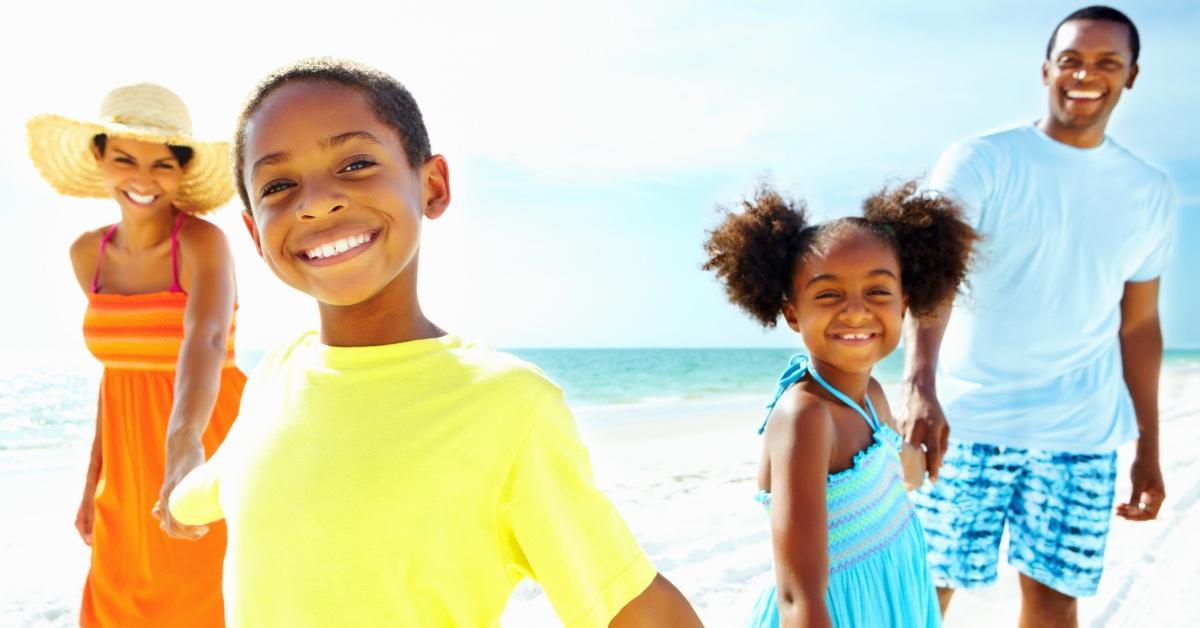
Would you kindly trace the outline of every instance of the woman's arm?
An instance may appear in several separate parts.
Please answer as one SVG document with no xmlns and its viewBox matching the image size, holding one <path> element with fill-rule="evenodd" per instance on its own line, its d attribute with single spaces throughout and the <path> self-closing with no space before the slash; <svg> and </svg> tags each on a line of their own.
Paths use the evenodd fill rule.
<svg viewBox="0 0 1200 628">
<path fill-rule="evenodd" d="M 831 622 L 825 600 L 828 577 L 828 528 L 826 502 L 826 483 L 836 439 L 832 418 L 827 408 L 818 400 L 802 393 L 784 396 L 773 413 L 765 435 L 770 465 L 770 513 L 777 585 L 777 599 L 782 627 L 829 627 Z"/>
<path fill-rule="evenodd" d="M 92 445 L 83 494 L 76 518 L 75 525 L 84 543 L 90 546 L 92 542 L 92 533 L 94 517 L 94 497 L 100 475 L 102 460 L 102 453 L 100 400 L 98 394 L 94 437 Z"/>
<path fill-rule="evenodd" d="M 198 539 L 207 529 L 201 526 L 184 526 L 172 518 L 165 506 L 172 490 L 187 473 L 204 462 L 205 453 L 201 438 L 208 424 L 219 390 L 221 373 L 236 295 L 233 262 L 226 238 L 219 228 L 207 222 L 193 219 L 188 221 L 180 234 L 181 283 L 189 295 L 184 321 L 184 338 L 176 370 L 173 406 L 167 428 L 165 473 L 159 501 L 154 508 L 154 514 L 161 519 L 163 528 L 170 536 L 187 539 Z"/>
<path fill-rule="evenodd" d="M 94 495 L 98 484 L 102 463 L 101 401 L 98 392 L 94 435 L 82 498 L 77 513 L 75 525 L 83 541 L 90 546 L 92 541 L 92 532 L 94 516 Z M 86 294 L 91 288 L 91 278 L 95 271 L 98 255 L 99 239 L 96 231 L 90 231 L 83 234 L 72 243 L 69 252 L 73 270 L 80 287 Z"/>
</svg>

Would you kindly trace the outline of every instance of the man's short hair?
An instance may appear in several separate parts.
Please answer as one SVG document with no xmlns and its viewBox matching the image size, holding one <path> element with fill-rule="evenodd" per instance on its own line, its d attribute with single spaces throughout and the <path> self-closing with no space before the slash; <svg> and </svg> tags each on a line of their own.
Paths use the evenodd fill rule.
<svg viewBox="0 0 1200 628">
<path fill-rule="evenodd" d="M 1128 28 L 1130 49 L 1132 54 L 1132 63 L 1137 64 L 1140 50 L 1140 41 L 1138 31 L 1131 19 L 1119 10 L 1104 5 L 1093 5 L 1075 11 L 1058 23 L 1049 40 L 1046 51 L 1046 59 L 1049 60 L 1056 42 L 1057 35 L 1062 25 L 1068 22 L 1078 20 L 1092 20 L 1107 21 L 1122 24 Z"/>
</svg>

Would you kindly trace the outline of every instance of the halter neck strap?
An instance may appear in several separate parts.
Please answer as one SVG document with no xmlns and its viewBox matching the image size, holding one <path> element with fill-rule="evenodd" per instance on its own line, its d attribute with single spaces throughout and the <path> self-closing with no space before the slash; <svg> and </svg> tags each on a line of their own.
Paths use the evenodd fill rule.
<svg viewBox="0 0 1200 628">
<path fill-rule="evenodd" d="M 764 432 L 772 410 L 787 389 L 801 380 L 807 375 L 811 375 L 814 380 L 841 402 L 854 410 L 863 417 L 873 431 L 877 431 L 880 424 L 876 413 L 868 394 L 865 398 L 866 410 L 852 399 L 825 381 L 811 364 L 809 358 L 803 354 L 795 354 L 790 358 L 788 366 L 780 377 L 777 390 L 772 400 L 767 406 L 767 414 L 758 430 L 760 435 Z"/>
</svg>

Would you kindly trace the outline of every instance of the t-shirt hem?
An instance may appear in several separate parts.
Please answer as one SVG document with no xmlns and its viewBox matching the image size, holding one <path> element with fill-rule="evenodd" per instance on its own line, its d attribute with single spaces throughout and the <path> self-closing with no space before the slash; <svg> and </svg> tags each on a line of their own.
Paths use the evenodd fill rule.
<svg viewBox="0 0 1200 628">
<path fill-rule="evenodd" d="M 1118 437 L 1111 437 L 1099 442 L 1086 443 L 1075 440 L 1024 438 L 1016 437 L 1011 433 L 1000 433 L 983 430 L 971 430 L 957 427 L 951 422 L 951 441 L 1046 451 L 1088 454 L 1109 453 L 1115 451 L 1124 444 L 1136 439 L 1138 435 L 1136 429 L 1132 433 L 1122 432 Z"/>
<path fill-rule="evenodd" d="M 657 575 L 657 570 L 645 554 L 639 551 L 638 555 L 611 580 L 600 592 L 597 600 L 593 607 L 581 615 L 564 623 L 565 628 L 604 627 L 631 601 L 646 590 Z"/>
</svg>

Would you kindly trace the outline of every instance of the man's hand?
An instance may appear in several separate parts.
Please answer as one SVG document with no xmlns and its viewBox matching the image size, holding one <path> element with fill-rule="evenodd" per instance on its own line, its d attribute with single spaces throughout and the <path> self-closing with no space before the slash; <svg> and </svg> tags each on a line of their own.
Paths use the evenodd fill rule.
<svg viewBox="0 0 1200 628">
<path fill-rule="evenodd" d="M 915 387 L 908 392 L 906 403 L 907 414 L 900 425 L 905 441 L 916 448 L 925 451 L 925 466 L 931 481 L 936 482 L 941 464 L 948 446 L 949 426 L 935 394 Z"/>
<path fill-rule="evenodd" d="M 1153 455 L 1138 455 L 1132 464 L 1130 473 L 1132 488 L 1129 502 L 1117 505 L 1116 515 L 1131 521 L 1146 521 L 1155 519 L 1165 498 L 1165 488 L 1158 457 Z"/>
<path fill-rule="evenodd" d="M 188 540 L 197 540 L 206 534 L 208 530 L 207 526 L 188 526 L 175 521 L 170 515 L 168 506 L 170 494 L 178 483 L 191 471 L 205 461 L 205 449 L 198 439 L 188 439 L 192 442 L 179 442 L 184 439 L 168 439 L 166 470 L 158 501 L 154 505 L 151 515 L 160 520 L 160 526 L 170 537 Z"/>
</svg>

